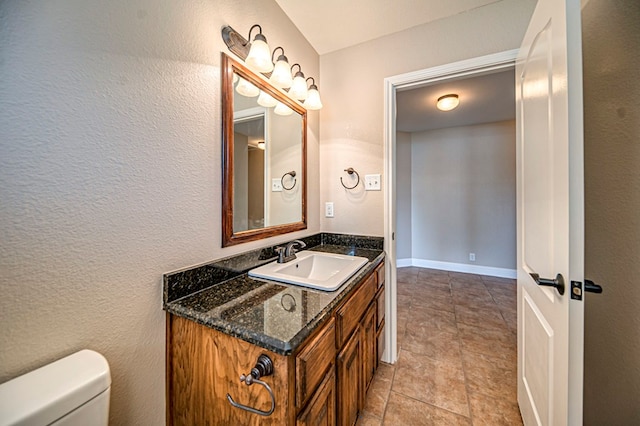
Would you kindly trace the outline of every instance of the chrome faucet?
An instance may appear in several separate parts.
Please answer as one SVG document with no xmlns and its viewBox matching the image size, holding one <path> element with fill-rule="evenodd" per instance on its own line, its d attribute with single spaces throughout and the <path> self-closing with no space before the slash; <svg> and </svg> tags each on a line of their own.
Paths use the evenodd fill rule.
<svg viewBox="0 0 640 426">
<path fill-rule="evenodd" d="M 286 263 L 292 260 L 296 259 L 296 245 L 301 249 L 307 246 L 303 241 L 299 240 L 295 240 L 290 242 L 284 247 L 276 247 L 275 250 L 278 254 L 278 258 L 277 263 Z"/>
</svg>

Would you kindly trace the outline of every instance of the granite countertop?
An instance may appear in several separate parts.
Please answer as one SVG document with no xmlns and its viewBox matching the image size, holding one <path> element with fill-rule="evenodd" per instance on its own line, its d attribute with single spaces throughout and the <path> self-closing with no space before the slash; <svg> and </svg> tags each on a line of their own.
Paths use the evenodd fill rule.
<svg viewBox="0 0 640 426">
<path fill-rule="evenodd" d="M 359 281 L 373 270 L 384 258 L 381 241 L 374 244 L 362 244 L 358 247 L 352 242 L 347 245 L 340 245 L 344 240 L 327 238 L 323 234 L 320 242 L 309 250 L 366 257 L 369 261 L 336 291 L 328 292 L 272 281 L 249 277 L 246 272 L 259 264 L 271 262 L 275 258 L 265 256 L 263 249 L 260 254 L 245 254 L 220 261 L 214 265 L 205 265 L 198 267 L 207 276 L 224 277 L 224 280 L 186 295 L 179 291 L 180 298 L 172 298 L 171 286 L 176 287 L 175 282 L 204 281 L 194 269 L 165 275 L 165 298 L 164 309 L 168 312 L 191 320 L 283 355 L 289 355 L 321 324 Z M 228 274 L 212 273 L 201 268 L 217 268 L 224 264 L 243 264 L 243 268 L 236 269 Z M 196 288 L 207 284 L 199 282 Z M 188 279 L 183 278 L 186 272 Z"/>
</svg>

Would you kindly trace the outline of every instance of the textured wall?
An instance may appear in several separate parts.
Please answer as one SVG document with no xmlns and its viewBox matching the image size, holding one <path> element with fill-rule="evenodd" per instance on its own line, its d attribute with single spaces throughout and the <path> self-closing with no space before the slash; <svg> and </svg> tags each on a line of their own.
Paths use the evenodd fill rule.
<svg viewBox="0 0 640 426">
<path fill-rule="evenodd" d="M 416 259 L 512 269 L 516 268 L 516 228 L 515 121 L 500 122 L 442 129 L 411 134 L 411 200 L 412 258 Z M 469 252 L 476 253 L 476 262 L 469 262 Z M 408 168 L 398 159 L 398 171 Z"/>
<path fill-rule="evenodd" d="M 640 425 L 640 142 L 640 82 L 637 77 L 640 66 L 640 3 L 635 0 L 589 0 L 583 8 L 583 43 L 585 150 L 585 277 L 603 285 L 603 294 L 586 294 L 585 327 L 584 425 Z"/>
<path fill-rule="evenodd" d="M 384 114 L 383 80 L 387 77 L 502 51 L 518 48 L 527 27 L 536 0 L 503 0 L 467 12 L 419 26 L 352 47 L 321 56 L 322 94 L 325 107 L 321 112 L 321 146 L 320 151 L 321 173 L 321 203 L 331 201 L 335 202 L 335 218 L 321 218 L 321 226 L 324 231 L 349 232 L 379 236 L 383 235 L 384 213 L 384 191 L 345 191 L 338 179 L 344 175 L 343 169 L 353 167 L 361 174 L 384 173 L 383 137 Z"/>
<path fill-rule="evenodd" d="M 283 45 L 290 60 L 301 63 L 306 74 L 318 78 L 319 57 L 273 0 L 224 0 L 168 2 L 149 0 L 61 0 L 39 1 L 7 0 L 0 2 L 0 285 L 0 383 L 85 347 L 102 352 L 111 363 L 113 383 L 111 418 L 113 425 L 159 425 L 164 423 L 164 314 L 161 307 L 162 273 L 319 231 L 318 112 L 309 113 L 309 230 L 273 239 L 221 250 L 221 190 L 220 51 L 225 50 L 219 29 L 227 23 L 246 35 L 252 23 L 260 22 L 271 46 Z"/>
</svg>

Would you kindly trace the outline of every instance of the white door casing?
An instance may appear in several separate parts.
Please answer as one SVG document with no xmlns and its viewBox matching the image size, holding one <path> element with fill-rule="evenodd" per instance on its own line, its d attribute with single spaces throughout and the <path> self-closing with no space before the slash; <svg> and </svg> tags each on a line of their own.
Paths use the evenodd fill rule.
<svg viewBox="0 0 640 426">
<path fill-rule="evenodd" d="M 582 425 L 583 311 L 583 303 L 570 299 L 571 281 L 583 282 L 584 225 L 581 49 L 580 32 L 580 0 L 539 0 L 516 61 L 517 172 L 518 364 L 518 400 L 525 425 Z M 566 289 L 563 296 L 555 287 L 539 286 L 531 274 L 550 279 L 562 274 Z"/>
</svg>

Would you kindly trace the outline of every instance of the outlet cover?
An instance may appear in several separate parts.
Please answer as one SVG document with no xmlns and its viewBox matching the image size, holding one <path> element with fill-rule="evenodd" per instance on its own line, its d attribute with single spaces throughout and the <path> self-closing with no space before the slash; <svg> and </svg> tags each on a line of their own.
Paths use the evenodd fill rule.
<svg viewBox="0 0 640 426">
<path fill-rule="evenodd" d="M 379 174 L 371 174 L 369 175 L 365 175 L 365 188 L 367 191 L 374 190 L 380 191 L 381 189 L 381 175 Z"/>
<path fill-rule="evenodd" d="M 334 217 L 334 206 L 333 202 L 326 202 L 325 205 L 325 217 Z"/>
<path fill-rule="evenodd" d="M 475 262 L 476 258 L 476 257 L 475 253 L 469 253 L 469 260 L 473 262 Z"/>
<path fill-rule="evenodd" d="M 273 179 L 272 180 L 272 192 L 282 192 L 283 190 L 282 184 L 280 178 L 275 178 Z"/>
</svg>

